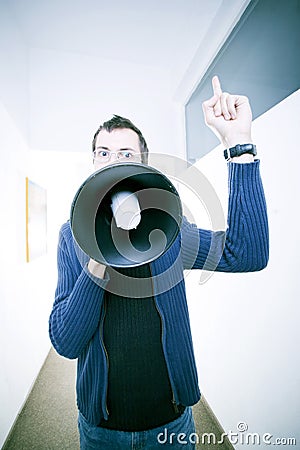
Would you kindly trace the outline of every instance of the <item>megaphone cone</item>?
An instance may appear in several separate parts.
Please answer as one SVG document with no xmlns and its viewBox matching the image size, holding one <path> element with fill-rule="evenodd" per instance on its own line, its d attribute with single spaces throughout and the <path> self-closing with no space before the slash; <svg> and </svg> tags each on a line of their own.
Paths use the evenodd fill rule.
<svg viewBox="0 0 300 450">
<path fill-rule="evenodd" d="M 169 179 L 156 169 L 150 166 L 138 163 L 117 163 L 100 169 L 85 180 L 78 190 L 72 203 L 70 219 L 73 237 L 83 252 L 96 261 L 112 267 L 136 267 L 152 261 L 160 256 L 168 250 L 176 238 L 180 229 L 182 218 L 182 208 L 179 196 L 175 188 Z"/>
</svg>

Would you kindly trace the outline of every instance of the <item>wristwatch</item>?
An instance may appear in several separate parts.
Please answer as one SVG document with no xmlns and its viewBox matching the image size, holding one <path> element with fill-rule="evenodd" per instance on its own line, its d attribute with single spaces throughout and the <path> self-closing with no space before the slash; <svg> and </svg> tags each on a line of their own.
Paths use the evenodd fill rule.
<svg viewBox="0 0 300 450">
<path fill-rule="evenodd" d="M 247 153 L 256 156 L 257 154 L 256 146 L 252 144 L 238 144 L 235 146 L 224 150 L 224 156 L 226 160 L 228 160 L 234 157 L 237 157 Z"/>
</svg>

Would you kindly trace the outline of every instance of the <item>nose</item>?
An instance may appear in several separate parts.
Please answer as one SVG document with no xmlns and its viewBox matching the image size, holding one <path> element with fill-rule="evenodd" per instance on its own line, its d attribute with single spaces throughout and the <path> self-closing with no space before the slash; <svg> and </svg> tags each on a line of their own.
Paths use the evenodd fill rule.
<svg viewBox="0 0 300 450">
<path fill-rule="evenodd" d="M 119 160 L 118 155 L 116 152 L 111 152 L 110 161 L 112 161 L 112 160 L 116 162 L 120 161 Z"/>
</svg>

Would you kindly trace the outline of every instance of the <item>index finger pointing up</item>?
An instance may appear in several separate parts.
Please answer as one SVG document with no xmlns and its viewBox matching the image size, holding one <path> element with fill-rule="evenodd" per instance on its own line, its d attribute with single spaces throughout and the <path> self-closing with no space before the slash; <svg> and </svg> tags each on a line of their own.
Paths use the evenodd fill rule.
<svg viewBox="0 0 300 450">
<path fill-rule="evenodd" d="M 212 84 L 214 95 L 216 95 L 221 96 L 222 92 L 221 86 L 220 83 L 218 76 L 214 76 L 212 79 Z"/>
</svg>

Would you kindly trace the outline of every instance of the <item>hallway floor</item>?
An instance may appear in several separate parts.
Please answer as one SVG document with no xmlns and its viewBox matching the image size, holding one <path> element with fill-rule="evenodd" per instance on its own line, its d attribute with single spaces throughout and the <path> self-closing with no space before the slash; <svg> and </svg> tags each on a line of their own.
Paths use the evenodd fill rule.
<svg viewBox="0 0 300 450">
<path fill-rule="evenodd" d="M 24 406 L 19 414 L 2 450 L 79 450 L 79 441 L 77 429 L 77 411 L 75 399 L 75 378 L 76 362 L 68 360 L 57 355 L 55 351 L 51 349 Z M 202 433 L 214 433 L 218 441 L 222 432 L 217 421 L 203 397 L 200 402 L 193 407 L 193 411 L 200 443 Z M 232 446 L 229 442 L 221 444 L 208 443 L 207 436 L 204 444 L 197 445 L 197 450 L 233 450 Z"/>
</svg>

